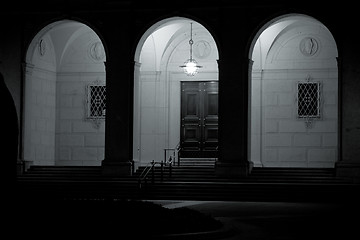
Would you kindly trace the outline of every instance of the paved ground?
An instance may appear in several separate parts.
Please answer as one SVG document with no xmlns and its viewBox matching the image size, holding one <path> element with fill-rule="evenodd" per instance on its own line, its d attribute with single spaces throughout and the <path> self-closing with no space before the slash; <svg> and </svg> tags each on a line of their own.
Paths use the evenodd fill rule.
<svg viewBox="0 0 360 240">
<path fill-rule="evenodd" d="M 238 202 L 216 201 L 169 201 L 160 200 L 152 202 L 157 203 L 167 208 L 187 207 L 208 214 L 221 221 L 228 227 L 234 230 L 230 236 L 225 236 L 220 239 L 227 240 L 257 240 L 261 239 L 272 240 L 305 240 L 314 239 L 318 240 L 327 239 L 342 239 L 340 240 L 352 239 L 360 233 L 358 224 L 360 215 L 359 207 L 352 204 L 309 203 L 260 202 Z"/>
</svg>

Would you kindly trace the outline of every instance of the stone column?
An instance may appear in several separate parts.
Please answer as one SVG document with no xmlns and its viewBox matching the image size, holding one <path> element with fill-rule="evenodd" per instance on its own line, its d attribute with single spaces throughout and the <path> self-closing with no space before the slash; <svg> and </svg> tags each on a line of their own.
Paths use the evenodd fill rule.
<svg viewBox="0 0 360 240">
<path fill-rule="evenodd" d="M 132 133 L 133 129 L 132 125 L 133 115 L 133 75 L 134 67 L 133 62 L 129 63 L 126 58 L 119 57 L 114 61 L 106 61 L 106 87 L 107 91 L 105 136 L 105 158 L 102 162 L 103 175 L 132 175 Z"/>
<path fill-rule="evenodd" d="M 359 145 L 360 141 L 360 104 L 359 85 L 360 73 L 355 69 L 358 69 L 360 65 L 360 61 L 358 57 L 355 53 L 355 49 L 360 50 L 359 44 L 352 39 L 348 39 L 347 44 L 353 47 L 348 47 L 343 53 L 345 57 L 340 60 L 338 58 L 339 83 L 339 122 L 339 161 L 335 164 L 337 176 L 349 179 L 357 183 L 360 183 L 360 149 Z"/>
<path fill-rule="evenodd" d="M 215 171 L 218 176 L 233 177 L 245 176 L 248 175 L 252 167 L 248 160 L 248 129 L 248 61 L 241 61 L 241 58 L 232 57 L 228 59 L 223 59 L 218 61 L 219 71 L 219 158 L 215 165 Z"/>
<path fill-rule="evenodd" d="M 32 77 L 35 65 L 28 63 L 22 63 L 23 85 L 23 100 L 22 102 L 23 106 L 22 129 L 21 138 L 19 142 L 19 150 L 20 148 L 19 155 L 20 159 L 17 160 L 18 166 L 18 173 L 23 173 L 33 164 L 33 160 L 29 159 L 28 160 L 29 154 L 28 154 L 31 150 L 32 146 L 30 143 L 32 142 L 31 137 L 31 129 L 32 129 L 31 125 L 32 119 L 31 121 L 32 109 L 32 100 L 31 102 L 33 92 L 32 89 L 33 86 L 32 81 L 33 81 Z"/>
<path fill-rule="evenodd" d="M 137 168 L 140 164 L 140 133 L 141 118 L 140 117 L 140 99 L 141 101 L 140 94 L 140 71 L 141 63 L 135 61 L 134 66 L 134 100 L 133 105 L 134 105 L 133 109 L 134 113 L 133 124 L 133 159 L 134 169 L 138 169 Z"/>
<path fill-rule="evenodd" d="M 18 165 L 18 142 L 19 132 L 18 119 L 15 104 L 12 95 L 7 86 L 4 77 L 0 72 L 0 88 L 3 106 L 2 110 L 5 110 L 6 116 L 4 116 L 2 120 L 3 122 L 3 127 L 6 128 L 6 132 L 4 135 L 4 140 L 2 143 L 2 153 L 6 160 L 3 164 L 4 169 L 6 169 L 3 174 L 4 176 L 9 171 L 14 171 L 11 175 L 12 177 L 15 172 L 13 167 L 11 169 L 7 163 L 11 163 L 11 166 L 15 166 L 16 162 Z M 16 174 L 18 171 L 16 166 L 16 168 Z M 7 175 L 7 179 L 9 179 L 9 175 Z M 5 181 L 4 184 L 8 184 Z"/>
</svg>

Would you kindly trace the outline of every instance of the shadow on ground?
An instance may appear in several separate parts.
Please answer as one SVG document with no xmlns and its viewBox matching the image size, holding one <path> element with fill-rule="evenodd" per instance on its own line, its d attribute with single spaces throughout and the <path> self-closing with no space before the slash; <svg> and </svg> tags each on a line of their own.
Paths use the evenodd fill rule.
<svg viewBox="0 0 360 240">
<path fill-rule="evenodd" d="M 167 209 L 156 203 L 140 201 L 112 200 L 48 200 L 45 201 L 37 199 L 36 201 L 24 201 L 22 205 L 17 205 L 13 215 L 10 217 L 12 226 L 17 226 L 15 235 L 19 237 L 36 236 L 36 238 L 44 239 L 78 237 L 82 239 L 90 237 L 101 237 L 101 239 L 112 239 L 116 236 L 137 239 L 140 237 L 159 236 L 160 237 L 169 234 L 180 234 L 213 231 L 219 229 L 223 226 L 221 222 L 204 213 L 192 209 L 186 208 Z"/>
</svg>

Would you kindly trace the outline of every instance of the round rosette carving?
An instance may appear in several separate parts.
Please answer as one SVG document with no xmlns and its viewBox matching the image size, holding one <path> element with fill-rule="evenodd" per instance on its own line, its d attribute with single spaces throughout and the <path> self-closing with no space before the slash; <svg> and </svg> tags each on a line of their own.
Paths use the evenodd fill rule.
<svg viewBox="0 0 360 240">
<path fill-rule="evenodd" d="M 194 54 L 196 58 L 201 59 L 207 58 L 210 54 L 211 52 L 211 48 L 210 44 L 207 41 L 203 40 L 199 40 L 201 41 L 197 41 L 194 45 Z"/>
<path fill-rule="evenodd" d="M 100 61 L 104 59 L 105 57 L 105 53 L 104 48 L 101 42 L 96 42 L 92 44 L 90 48 L 90 54 L 91 58 L 97 61 Z"/>
<path fill-rule="evenodd" d="M 312 37 L 306 37 L 301 40 L 299 48 L 301 53 L 306 56 L 313 56 L 318 52 L 319 48 L 319 41 Z"/>
</svg>

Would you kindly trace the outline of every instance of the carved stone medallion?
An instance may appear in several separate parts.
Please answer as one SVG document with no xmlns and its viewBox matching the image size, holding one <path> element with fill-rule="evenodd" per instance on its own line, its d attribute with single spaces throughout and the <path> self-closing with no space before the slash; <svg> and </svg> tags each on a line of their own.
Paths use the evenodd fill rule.
<svg viewBox="0 0 360 240">
<path fill-rule="evenodd" d="M 41 39 L 39 43 L 38 49 L 40 56 L 44 56 L 46 52 L 46 43 L 44 39 Z"/>
<path fill-rule="evenodd" d="M 90 48 L 90 55 L 94 60 L 99 61 L 104 59 L 105 55 L 104 47 L 103 47 L 102 43 L 98 41 L 98 42 L 93 43 Z"/>
<path fill-rule="evenodd" d="M 211 47 L 209 43 L 208 42 L 204 40 L 200 40 L 194 44 L 194 54 L 196 58 L 202 59 L 206 58 L 210 55 L 211 51 Z"/>
<path fill-rule="evenodd" d="M 306 56 L 313 56 L 317 53 L 319 48 L 319 44 L 317 40 L 315 38 L 311 37 L 305 37 L 305 38 L 301 40 L 299 48 L 301 53 Z"/>
</svg>

